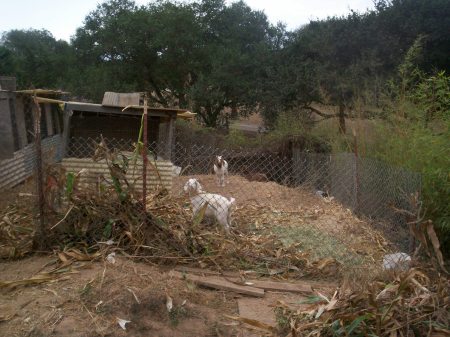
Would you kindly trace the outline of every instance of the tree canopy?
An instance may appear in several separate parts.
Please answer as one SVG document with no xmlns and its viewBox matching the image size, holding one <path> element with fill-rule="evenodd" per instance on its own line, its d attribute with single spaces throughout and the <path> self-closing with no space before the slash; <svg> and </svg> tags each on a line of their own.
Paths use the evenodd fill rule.
<svg viewBox="0 0 450 337">
<path fill-rule="evenodd" d="M 447 0 L 377 0 L 374 9 L 365 13 L 351 12 L 345 16 L 311 22 L 295 31 L 287 31 L 282 24 L 271 25 L 263 12 L 252 9 L 243 1 L 226 4 L 224 0 L 198 0 L 193 2 L 157 1 L 140 7 L 131 0 L 109 0 L 98 5 L 85 19 L 70 42 L 58 41 L 46 30 L 14 30 L 4 33 L 0 41 L 0 74 L 16 75 L 20 87 L 56 87 L 71 91 L 76 96 L 98 101 L 106 90 L 151 92 L 153 103 L 164 106 L 176 105 L 194 110 L 206 126 L 219 127 L 235 116 L 260 111 L 268 124 L 273 124 L 280 112 L 293 111 L 310 114 L 312 102 L 329 103 L 340 107 L 339 113 L 323 115 L 324 118 L 340 117 L 341 131 L 345 132 L 345 117 L 351 117 L 352 104 L 357 97 L 372 105 L 380 105 L 380 95 L 387 81 L 394 77 L 408 50 L 420 36 L 423 40 L 423 57 L 416 62 L 421 70 L 429 73 L 450 69 L 450 7 Z"/>
</svg>

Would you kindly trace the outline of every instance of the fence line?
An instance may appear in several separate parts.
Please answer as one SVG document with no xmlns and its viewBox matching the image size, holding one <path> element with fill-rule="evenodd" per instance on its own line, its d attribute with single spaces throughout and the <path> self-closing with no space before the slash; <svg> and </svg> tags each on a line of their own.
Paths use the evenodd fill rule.
<svg viewBox="0 0 450 337">
<path fill-rule="evenodd" d="M 406 220 L 400 215 L 394 212 L 392 206 L 403 209 L 408 209 L 408 195 L 421 190 L 421 175 L 401 168 L 393 167 L 376 159 L 356 157 L 353 153 L 324 154 L 316 153 L 308 153 L 295 149 L 291 158 L 260 150 L 242 150 L 220 149 L 208 146 L 195 145 L 187 147 L 178 143 L 172 147 L 171 162 L 158 155 L 166 150 L 157 143 L 152 143 L 148 145 L 150 163 L 161 168 L 161 175 L 157 177 L 153 174 L 149 174 L 147 183 L 152 187 L 165 186 L 175 195 L 182 194 L 185 182 L 190 178 L 197 178 L 205 191 L 222 195 L 227 198 L 236 198 L 236 202 L 240 207 L 250 202 L 261 202 L 281 209 L 300 208 L 305 199 L 313 197 L 326 197 L 333 199 L 358 215 L 367 217 L 388 224 L 382 229 L 392 234 L 403 233 L 400 245 L 407 246 L 407 229 Z M 89 166 L 90 174 L 101 175 L 104 179 L 108 174 L 107 167 L 101 163 L 91 160 L 95 153 L 96 147 L 100 139 L 82 138 L 70 138 L 65 158 L 61 160 L 66 169 L 74 171 L 80 170 L 82 165 Z M 213 163 L 216 155 L 222 155 L 228 163 L 229 183 L 225 188 L 218 186 L 213 171 Z M 115 150 L 131 155 L 136 147 L 132 139 L 104 139 L 109 150 Z M 43 140 L 43 146 L 56 145 L 56 159 L 60 161 L 59 136 Z M 31 151 L 27 156 L 21 156 L 21 161 L 35 162 Z M 98 177 L 89 176 L 87 182 L 100 183 Z M 137 179 L 136 184 L 142 183 L 142 179 Z M 136 191 L 140 190 L 141 186 L 136 186 Z M 45 159 L 46 164 L 53 160 Z M 137 165 L 142 169 L 142 163 Z"/>
</svg>

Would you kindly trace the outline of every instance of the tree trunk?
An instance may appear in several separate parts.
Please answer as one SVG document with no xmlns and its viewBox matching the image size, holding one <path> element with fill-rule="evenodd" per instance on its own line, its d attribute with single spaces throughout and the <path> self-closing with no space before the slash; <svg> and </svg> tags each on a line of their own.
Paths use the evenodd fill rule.
<svg viewBox="0 0 450 337">
<path fill-rule="evenodd" d="M 339 116 L 338 114 L 339 120 L 339 131 L 341 134 L 345 134 L 346 132 L 345 112 L 345 107 L 343 103 L 340 103 L 339 108 Z"/>
<path fill-rule="evenodd" d="M 234 119 L 238 117 L 238 112 L 237 108 L 235 104 L 232 104 L 231 111 L 231 115 L 229 116 L 233 119 Z"/>
</svg>

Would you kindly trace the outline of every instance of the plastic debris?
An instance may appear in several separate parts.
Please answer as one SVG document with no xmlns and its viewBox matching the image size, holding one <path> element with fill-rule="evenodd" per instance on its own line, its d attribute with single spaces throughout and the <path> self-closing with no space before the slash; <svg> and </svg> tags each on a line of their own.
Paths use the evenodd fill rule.
<svg viewBox="0 0 450 337">
<path fill-rule="evenodd" d="M 175 176 L 179 176 L 181 172 L 182 168 L 178 166 L 175 166 L 174 164 L 173 169 L 173 173 Z"/>
<path fill-rule="evenodd" d="M 171 297 L 167 295 L 166 296 L 166 305 L 168 312 L 172 312 L 171 311 L 173 307 L 173 301 Z"/>
<path fill-rule="evenodd" d="M 115 253 L 113 252 L 114 253 L 110 253 L 106 258 L 107 261 L 112 264 L 115 264 L 116 260 L 115 259 Z"/>
<path fill-rule="evenodd" d="M 131 321 L 123 319 L 117 318 L 117 322 L 122 329 L 125 330 L 126 330 L 126 324 L 131 322 Z"/>
<path fill-rule="evenodd" d="M 408 254 L 400 252 L 399 253 L 389 254 L 384 256 L 382 265 L 384 270 L 394 270 L 392 269 L 408 270 L 410 267 L 411 262 L 411 258 Z"/>
</svg>

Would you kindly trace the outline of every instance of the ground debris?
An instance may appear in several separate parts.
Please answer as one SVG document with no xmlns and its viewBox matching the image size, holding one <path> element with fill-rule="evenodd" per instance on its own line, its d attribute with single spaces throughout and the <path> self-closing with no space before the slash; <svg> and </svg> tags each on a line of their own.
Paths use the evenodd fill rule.
<svg viewBox="0 0 450 337">
<path fill-rule="evenodd" d="M 179 279 L 184 279 L 206 287 L 222 290 L 232 291 L 234 292 L 257 297 L 264 297 L 264 290 L 260 288 L 256 288 L 251 286 L 241 285 L 234 283 L 222 278 L 213 276 L 207 277 L 200 276 L 189 274 L 183 274 L 177 271 L 173 271 L 169 273 L 172 276 Z"/>
<path fill-rule="evenodd" d="M 277 313 L 286 324 L 284 327 L 286 332 L 290 331 L 293 336 L 303 334 L 326 336 L 347 335 L 406 336 L 408 330 L 417 332 L 416 336 L 424 336 L 432 332 L 442 332 L 449 333 L 450 318 L 448 312 L 450 305 L 450 284 L 448 279 L 431 269 L 426 270 L 412 269 L 398 273 L 384 274 L 384 279 L 375 279 L 362 289 L 351 290 L 342 286 L 331 300 L 321 295 L 306 309 L 297 309 L 280 303 L 277 308 Z"/>
</svg>

